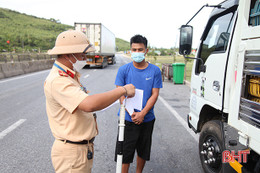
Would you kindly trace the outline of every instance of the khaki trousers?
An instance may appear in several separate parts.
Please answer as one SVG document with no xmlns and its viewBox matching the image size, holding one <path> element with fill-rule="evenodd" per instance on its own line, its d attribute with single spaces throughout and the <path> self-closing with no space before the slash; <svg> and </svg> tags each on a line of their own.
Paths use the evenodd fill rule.
<svg viewBox="0 0 260 173">
<path fill-rule="evenodd" d="M 53 145 L 51 153 L 52 163 L 56 173 L 91 173 L 91 171 L 93 164 L 93 158 L 89 161 L 87 157 L 88 149 L 92 152 L 94 157 L 94 148 L 92 143 L 88 144 L 76 144 L 66 143 L 56 139 Z"/>
</svg>

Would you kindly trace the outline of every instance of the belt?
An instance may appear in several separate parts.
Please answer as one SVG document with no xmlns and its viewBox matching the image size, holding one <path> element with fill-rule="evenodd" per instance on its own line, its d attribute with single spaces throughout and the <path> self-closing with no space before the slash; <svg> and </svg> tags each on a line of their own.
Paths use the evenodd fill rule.
<svg viewBox="0 0 260 173">
<path fill-rule="evenodd" d="M 93 143 L 95 138 L 94 136 L 91 140 L 85 140 L 77 142 L 66 140 L 59 140 L 66 143 L 77 144 L 84 144 Z"/>
</svg>

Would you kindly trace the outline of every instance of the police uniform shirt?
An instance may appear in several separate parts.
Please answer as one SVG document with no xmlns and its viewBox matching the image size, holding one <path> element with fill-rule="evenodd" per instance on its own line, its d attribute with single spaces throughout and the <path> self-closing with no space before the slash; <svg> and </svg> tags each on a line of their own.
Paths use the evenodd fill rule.
<svg viewBox="0 0 260 173">
<path fill-rule="evenodd" d="M 53 134 L 56 139 L 64 140 L 68 140 L 76 142 L 85 140 L 89 140 L 97 135 L 97 125 L 92 113 L 88 112 L 81 111 L 80 109 L 77 109 L 78 105 L 89 95 L 83 91 L 79 81 L 79 74 L 74 72 L 64 65 L 56 61 L 55 63 L 59 66 L 58 67 L 54 66 L 51 70 L 50 73 L 46 79 L 44 86 L 44 90 L 46 98 L 46 109 L 48 117 L 50 127 Z M 64 71 L 60 70 L 63 69 Z M 61 67 L 61 69 L 58 68 Z"/>
</svg>

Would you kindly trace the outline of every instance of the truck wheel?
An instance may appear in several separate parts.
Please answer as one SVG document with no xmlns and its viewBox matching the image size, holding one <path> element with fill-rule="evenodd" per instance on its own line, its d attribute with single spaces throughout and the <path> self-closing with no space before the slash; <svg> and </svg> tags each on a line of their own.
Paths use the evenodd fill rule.
<svg viewBox="0 0 260 173">
<path fill-rule="evenodd" d="M 106 58 L 104 58 L 104 59 L 101 66 L 102 69 L 108 66 L 108 62 Z"/>
<path fill-rule="evenodd" d="M 83 67 L 85 68 L 89 68 L 91 66 L 88 64 Z"/>
<path fill-rule="evenodd" d="M 204 125 L 200 134 L 199 141 L 199 147 L 200 157 L 201 163 L 203 168 L 206 173 L 220 173 L 222 170 L 222 151 L 224 151 L 224 140 L 222 130 L 222 122 L 218 120 L 213 120 L 208 122 Z"/>
<path fill-rule="evenodd" d="M 103 70 L 106 66 L 106 64 L 104 63 L 102 63 L 101 67 Z"/>
</svg>

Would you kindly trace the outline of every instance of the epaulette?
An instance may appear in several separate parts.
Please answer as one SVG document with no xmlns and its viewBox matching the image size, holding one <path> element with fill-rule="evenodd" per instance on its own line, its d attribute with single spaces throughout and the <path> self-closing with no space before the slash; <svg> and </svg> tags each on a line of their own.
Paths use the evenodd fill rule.
<svg viewBox="0 0 260 173">
<path fill-rule="evenodd" d="M 60 76 L 68 77 L 68 74 L 61 70 L 58 70 Z"/>
</svg>

